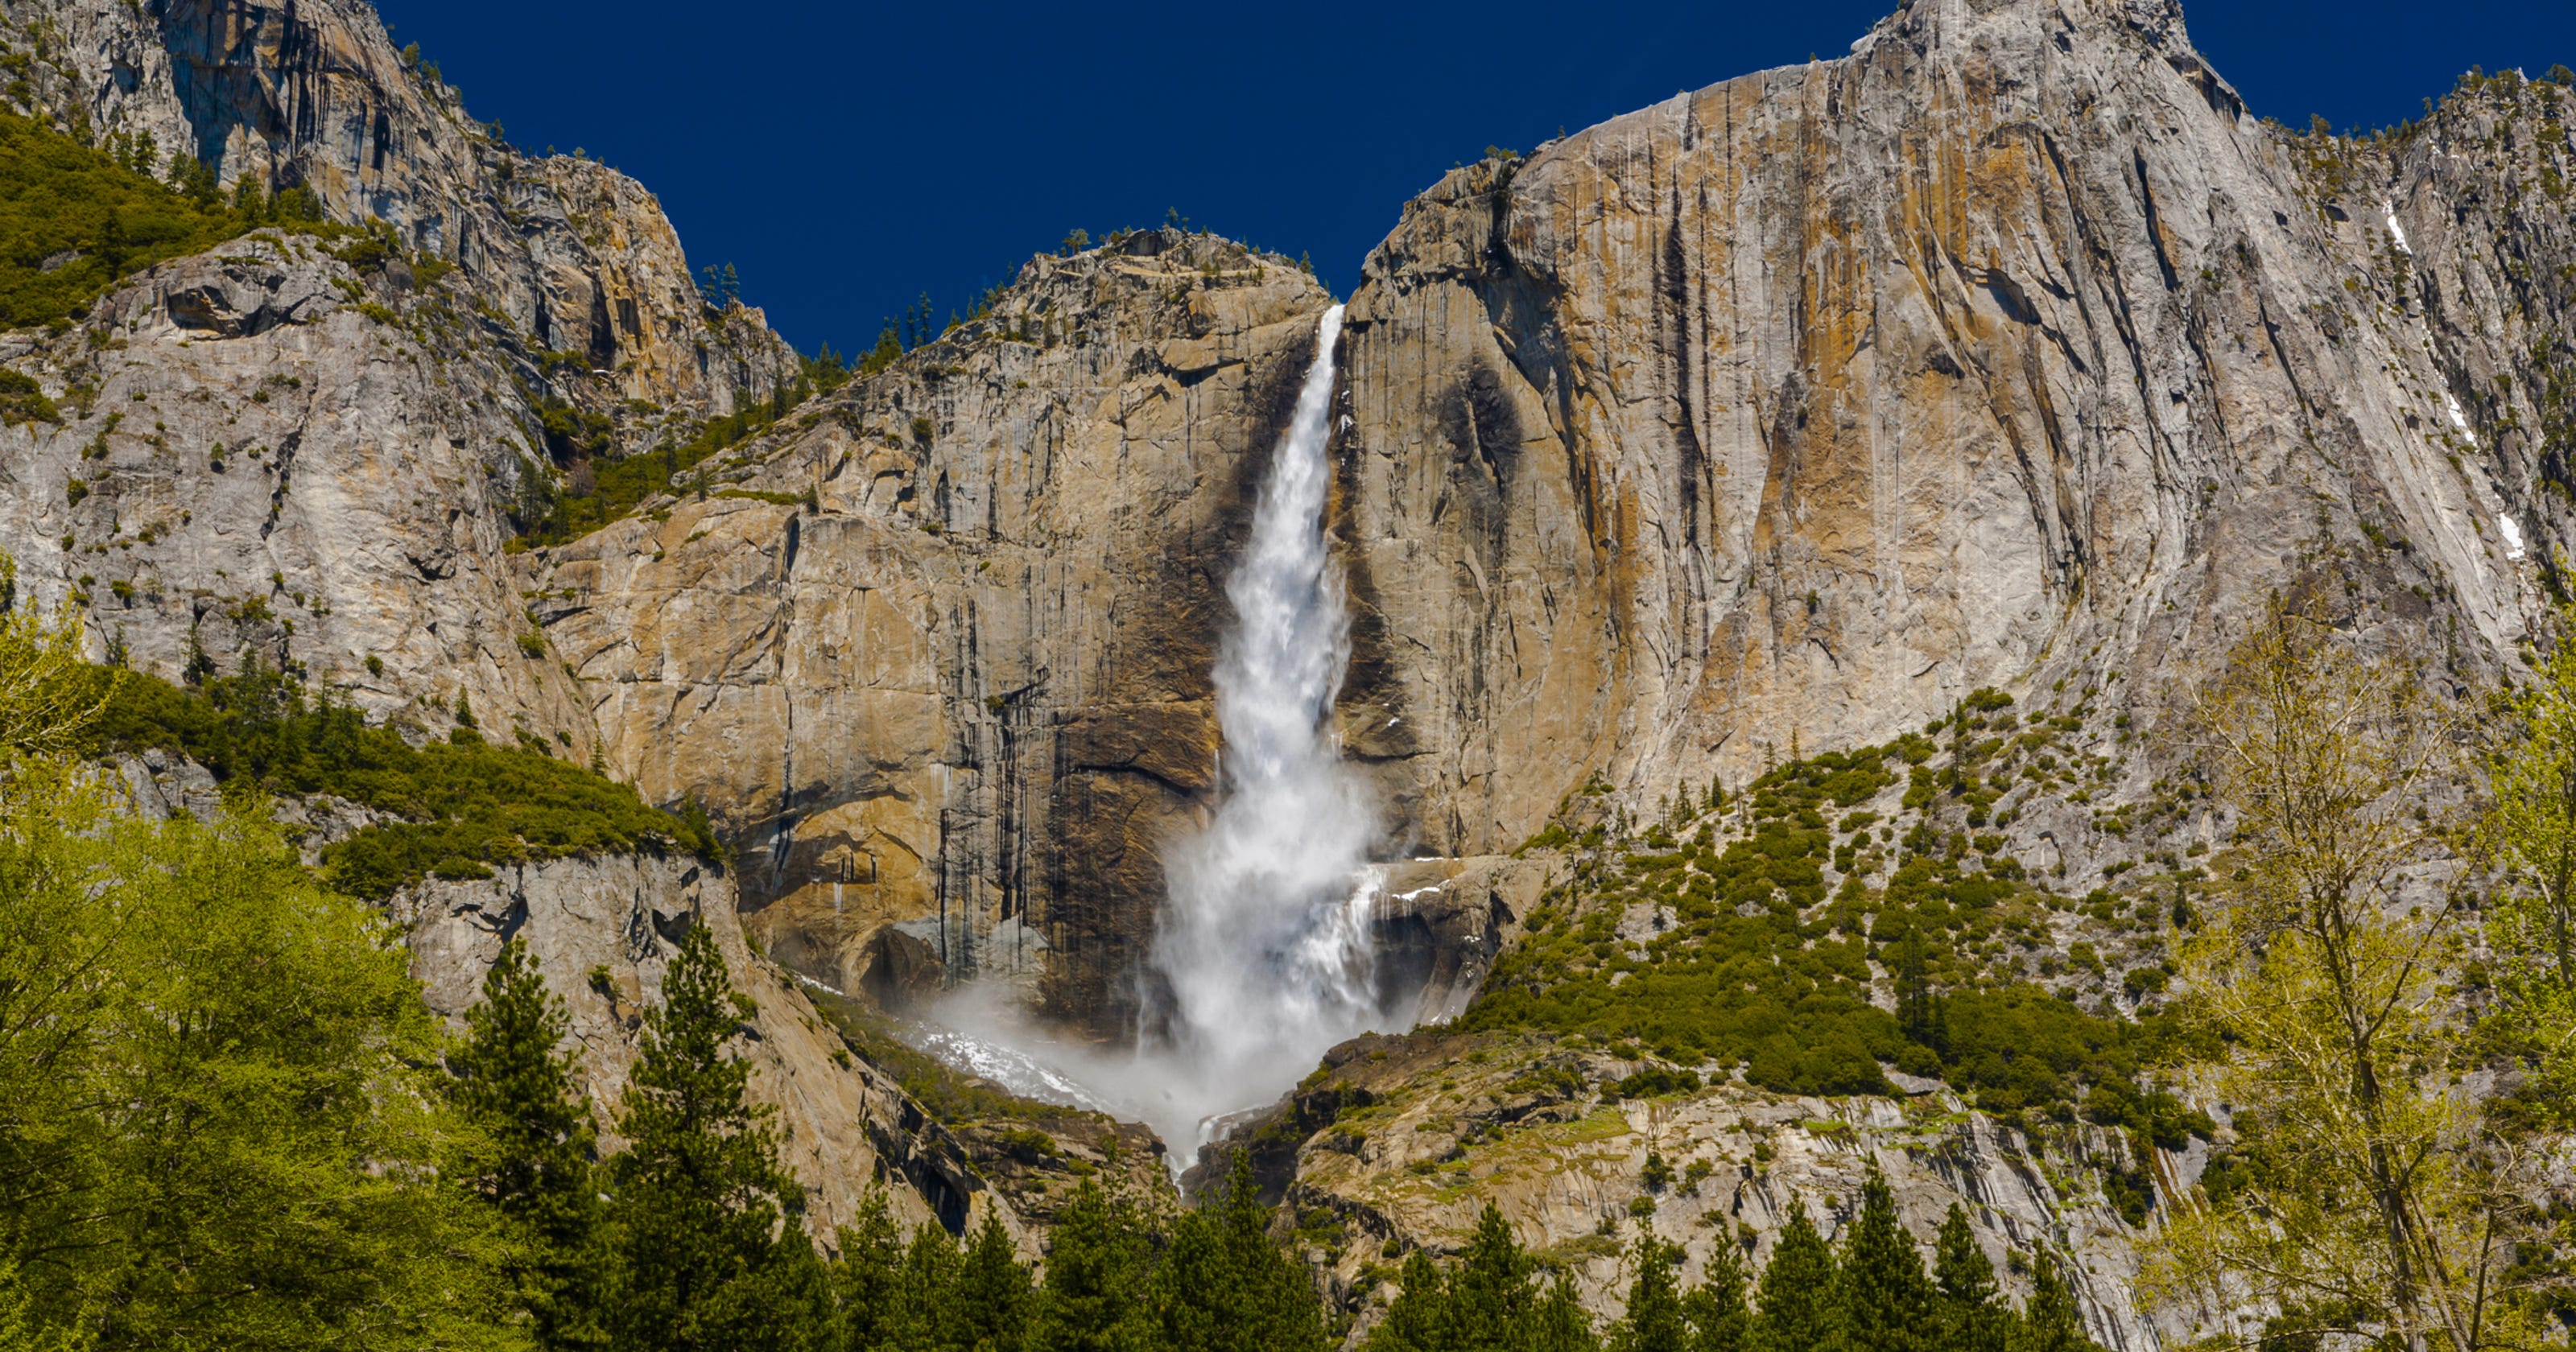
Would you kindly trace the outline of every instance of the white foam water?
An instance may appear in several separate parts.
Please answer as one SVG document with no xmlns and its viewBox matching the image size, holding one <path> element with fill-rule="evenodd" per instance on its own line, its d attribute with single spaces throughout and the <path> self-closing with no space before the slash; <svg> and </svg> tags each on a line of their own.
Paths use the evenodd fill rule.
<svg viewBox="0 0 2576 1352">
<path fill-rule="evenodd" d="M 1222 740 L 1223 799 L 1204 832 L 1165 851 L 1170 898 L 1150 960 L 1169 992 L 1156 1053 L 1168 1061 L 1170 1105 L 1156 1125 L 1176 1151 L 1194 1151 L 1210 1119 L 1270 1101 L 1292 1086 L 1329 1046 L 1379 1023 L 1369 927 L 1380 875 L 1365 865 L 1376 827 L 1367 794 L 1345 765 L 1329 719 L 1350 651 L 1342 580 L 1328 553 L 1323 520 L 1331 476 L 1327 446 L 1340 306 L 1320 321 L 1317 353 L 1258 500 L 1248 546 L 1226 587 L 1237 617 L 1213 671 Z"/>
<path fill-rule="evenodd" d="M 1294 1085 L 1331 1045 L 1383 1024 L 1374 979 L 1371 924 L 1384 873 L 1365 862 L 1377 826 L 1365 788 L 1345 767 L 1329 722 L 1349 653 L 1344 591 L 1322 526 L 1331 477 L 1328 449 L 1335 349 L 1344 311 L 1336 305 L 1320 320 L 1316 353 L 1259 496 L 1246 551 L 1226 585 L 1237 623 L 1222 642 L 1213 675 L 1221 732 L 1221 800 L 1202 832 L 1165 849 L 1169 899 L 1147 960 L 1159 993 L 1133 1052 L 1112 1055 L 1052 1042 L 989 999 L 965 993 L 944 1003 L 921 1046 L 1019 1093 L 1135 1117 L 1156 1128 L 1182 1168 L 1229 1118 L 1274 1101 Z"/>
</svg>

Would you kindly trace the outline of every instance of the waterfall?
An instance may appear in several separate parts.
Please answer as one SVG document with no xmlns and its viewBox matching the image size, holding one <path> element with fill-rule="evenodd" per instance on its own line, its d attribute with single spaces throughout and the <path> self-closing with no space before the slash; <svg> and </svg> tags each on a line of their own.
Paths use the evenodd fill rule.
<svg viewBox="0 0 2576 1352">
<path fill-rule="evenodd" d="M 1137 1048 L 1125 1056 L 1062 1044 L 1013 1015 L 999 990 L 968 987 L 942 1001 L 935 1026 L 915 1034 L 916 1046 L 1017 1092 L 1143 1119 L 1167 1142 L 1175 1169 L 1189 1165 L 1225 1116 L 1269 1105 L 1294 1086 L 1333 1044 L 1383 1024 L 1373 972 L 1371 922 L 1384 871 L 1366 863 L 1376 819 L 1364 787 L 1345 769 L 1329 721 L 1349 652 L 1344 593 L 1324 539 L 1334 353 L 1344 311 L 1336 305 L 1321 317 L 1315 355 L 1259 496 L 1247 548 L 1226 586 L 1237 620 L 1222 641 L 1213 673 L 1222 738 L 1219 803 L 1202 831 L 1164 851 L 1169 898 L 1147 959 L 1158 995 Z"/>
<path fill-rule="evenodd" d="M 1259 496 L 1248 547 L 1226 586 L 1237 621 L 1222 643 L 1213 675 L 1223 743 L 1220 765 L 1223 796 L 1204 832 L 1165 851 L 1169 900 L 1150 959 L 1170 996 L 1161 1010 L 1170 1068 L 1159 1128 L 1176 1154 L 1193 1155 L 1212 1116 L 1269 1103 L 1306 1073 L 1325 1049 L 1374 1025 L 1379 1015 L 1371 970 L 1370 913 L 1378 888 L 1365 859 L 1376 826 L 1366 793 L 1344 766 L 1328 722 L 1349 653 L 1342 581 L 1327 552 L 1322 520 L 1331 478 L 1328 446 L 1335 346 L 1344 312 L 1336 305 L 1321 320 L 1316 354 Z"/>
</svg>

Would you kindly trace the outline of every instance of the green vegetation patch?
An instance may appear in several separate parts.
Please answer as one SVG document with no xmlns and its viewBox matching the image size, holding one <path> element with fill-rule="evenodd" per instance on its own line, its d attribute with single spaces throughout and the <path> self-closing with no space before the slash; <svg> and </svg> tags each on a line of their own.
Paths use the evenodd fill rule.
<svg viewBox="0 0 2576 1352">
<path fill-rule="evenodd" d="M 1882 1066 L 1945 1080 L 2009 1122 L 2034 1111 L 2063 1122 L 2082 1116 L 2173 1147 L 2211 1123 L 2139 1079 L 2176 1036 L 2161 1015 L 2132 1020 L 2092 1013 L 2024 977 L 2018 956 L 2051 943 L 2050 913 L 2064 907 L 2003 851 L 2002 836 L 1940 829 L 1957 819 L 1980 827 L 2019 777 L 2055 788 L 2060 736 L 2078 726 L 2073 718 L 2019 725 L 2003 695 L 1982 691 L 1930 731 L 1951 733 L 1947 747 L 1914 733 L 1889 746 L 1797 760 L 1764 774 L 1721 816 L 1713 790 L 1705 807 L 1688 792 L 1665 820 L 1634 828 L 1554 826 L 1533 844 L 1576 845 L 1572 877 L 1548 890 L 1520 946 L 1502 958 L 1461 1024 L 1466 1032 L 1531 1030 L 1641 1046 L 1669 1064 L 1741 1067 L 1748 1082 L 1773 1092 L 1830 1095 L 1892 1092 Z M 1690 1072 L 1646 1069 L 1615 1087 L 1624 1097 L 1688 1091 Z M 1903 783 L 1907 802 L 1890 821 L 1859 808 Z M 1895 979 L 1897 1010 L 1872 1005 L 1872 963 Z M 2075 962 L 2099 961 L 2088 944 L 2076 943 Z"/>
<path fill-rule="evenodd" d="M 802 395 L 786 390 L 777 399 L 748 405 L 733 414 L 708 420 L 688 440 L 615 460 L 587 460 L 589 486 L 585 492 L 566 492 L 555 498 L 546 513 L 512 543 L 518 547 L 563 545 L 633 513 L 647 499 L 659 493 L 695 490 L 703 494 L 710 488 L 702 474 L 692 483 L 681 483 L 681 476 L 697 471 L 707 460 L 768 428 Z M 549 450 L 558 460 L 583 457 L 606 445 L 610 433 L 605 419 L 551 403 L 542 409 Z"/>
<path fill-rule="evenodd" d="M 82 315 L 89 304 L 121 278 L 165 260 L 201 251 L 263 225 L 302 225 L 320 214 L 306 194 L 283 195 L 273 204 L 249 189 L 227 206 L 202 168 L 183 174 L 189 181 L 184 189 L 164 185 L 137 168 L 28 118 L 0 113 L 0 327 L 13 328 L 53 323 Z"/>
<path fill-rule="evenodd" d="M 324 699 L 314 702 L 293 678 L 255 668 L 235 677 L 208 677 L 201 686 L 179 687 L 147 675 L 125 672 L 91 736 L 93 753 L 163 749 L 205 765 L 221 784 L 279 794 L 330 794 L 391 817 L 323 850 L 323 876 L 333 888 L 378 901 L 425 877 L 489 878 L 489 865 L 675 847 L 712 859 L 722 852 L 701 812 L 680 819 L 645 804 L 632 788 L 528 746 L 492 746 L 470 729 L 458 728 L 447 742 L 414 747 L 393 729 L 369 726 L 355 709 Z"/>
</svg>

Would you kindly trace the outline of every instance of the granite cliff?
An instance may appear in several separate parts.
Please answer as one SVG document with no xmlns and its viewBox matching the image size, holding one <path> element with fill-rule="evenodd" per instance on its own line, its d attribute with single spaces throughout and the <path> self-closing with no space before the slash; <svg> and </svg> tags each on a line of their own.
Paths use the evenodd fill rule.
<svg viewBox="0 0 2576 1352">
<path fill-rule="evenodd" d="M 2464 81 L 2426 121 L 2366 139 L 2294 134 L 2252 116 L 2163 0 L 1911 0 L 1839 58 L 1731 79 L 1535 149 L 1458 168 L 1412 202 L 1364 268 L 1340 347 L 1331 533 L 1354 613 L 1337 730 L 1385 810 L 1390 980 L 1429 1014 L 1456 1014 L 1572 851 L 1522 848 L 1582 790 L 1641 820 L 1684 785 L 1741 784 L 1780 760 L 1889 742 L 1988 688 L 2086 707 L 2083 786 L 2034 779 L 1976 853 L 2024 860 L 2070 897 L 2224 835 L 2224 820 L 2171 802 L 2168 722 L 2268 595 L 2332 572 L 2357 631 L 2428 636 L 2462 682 L 2509 668 L 2542 615 L 2572 531 L 2576 269 L 2568 90 L 2512 75 Z M 501 928 L 553 906 L 584 936 L 549 971 L 602 1031 L 651 981 L 649 935 L 594 999 L 567 970 L 684 911 L 758 944 L 773 1092 L 803 1127 L 798 1165 L 830 1197 L 931 1129 L 808 1034 L 779 969 L 897 1010 L 946 982 L 983 977 L 1091 1039 L 1124 1040 L 1154 1006 L 1140 958 L 1164 895 L 1160 848 L 1209 806 L 1218 742 L 1208 671 L 1227 612 L 1221 587 L 1330 295 L 1287 259 L 1174 229 L 1031 259 L 979 317 L 786 415 L 579 539 L 527 548 L 519 535 L 598 466 L 649 454 L 794 382 L 795 358 L 750 309 L 704 305 L 670 226 L 640 186 L 588 160 L 513 152 L 354 0 L 267 7 L 18 0 L 6 40 L 36 57 L 12 98 L 87 137 L 136 137 L 391 228 L 390 255 L 358 262 L 291 235 L 256 235 L 135 277 L 63 331 L 9 334 L 0 350 L 67 414 L 0 430 L 0 534 L 30 595 L 85 606 L 99 652 L 157 672 L 290 665 L 419 735 L 444 734 L 461 706 L 716 819 L 740 862 L 721 882 L 634 860 L 410 897 L 433 998 L 461 999 Z M 1710 1163 L 1692 1203 L 1659 1212 L 1679 1237 L 1717 1207 L 1759 1245 L 1791 1190 L 1848 1199 L 1864 1155 L 1890 1170 L 1916 1222 L 1963 1194 L 1995 1247 L 2050 1243 L 2094 1261 L 2083 1293 L 2098 1337 L 2133 1350 L 2167 1337 L 2125 1295 L 2127 1223 L 2084 1183 L 2101 1142 L 2026 1140 L 1944 1096 L 1805 1102 L 1736 1086 L 1625 1109 L 1596 1087 L 1642 1064 L 1590 1050 L 1429 1039 L 1364 1047 L 1332 1068 L 1404 1129 L 1355 1133 L 1294 1103 L 1259 1128 L 1274 1182 L 1319 1228 L 1314 1251 L 1354 1307 L 1371 1298 L 1360 1247 L 1453 1244 L 1483 1195 L 1565 1251 L 1631 1198 L 1644 1150 Z M 1582 1137 L 1598 1166 L 1432 1174 L 1512 1124 Z M 1556 1056 L 1586 1089 L 1541 1104 L 1450 1051 L 1522 1071 Z M 2198 1163 L 2159 1154 L 2154 1188 L 2188 1187 Z M 2063 918 L 2051 954 L 2095 938 Z M 2099 971 L 2062 984 L 2109 1002 Z"/>
</svg>

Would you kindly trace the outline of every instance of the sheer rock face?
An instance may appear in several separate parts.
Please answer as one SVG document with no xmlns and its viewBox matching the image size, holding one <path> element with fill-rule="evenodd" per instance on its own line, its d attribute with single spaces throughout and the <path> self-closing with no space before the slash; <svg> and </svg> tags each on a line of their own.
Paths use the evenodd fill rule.
<svg viewBox="0 0 2576 1352">
<path fill-rule="evenodd" d="M 1348 547 L 1359 638 L 1341 726 L 1400 808 L 1399 834 L 1444 855 L 1509 848 L 1597 766 L 1644 802 L 1680 779 L 1741 781 L 1770 758 L 1884 740 L 1946 711 L 1968 690 L 2125 676 L 2150 726 L 2161 685 L 2207 670 L 2251 605 L 2336 550 L 2365 583 L 2364 623 L 2442 612 L 2474 664 L 2521 636 L 2541 590 L 2499 518 L 2548 534 L 2529 431 L 2497 435 L 2500 402 L 2538 426 L 2523 355 L 2542 334 L 2564 334 L 2564 216 L 2536 191 L 2500 213 L 2452 115 L 2381 174 L 2425 265 L 2400 267 L 2367 163 L 2336 189 L 2299 164 L 2312 150 L 2255 120 L 2190 48 L 2169 5 L 1915 0 L 1837 60 L 1751 75 L 1609 122 L 1518 160 L 1456 170 L 1408 208 L 1351 303 L 1337 525 Z M 2525 157 L 2565 159 L 2525 113 Z"/>
<path fill-rule="evenodd" d="M 243 5 L 217 0 L 164 0 L 148 6 L 113 0 L 21 0 L 3 7 L 14 46 L 43 56 L 28 73 L 33 97 L 62 124 L 109 147 L 147 138 L 156 172 L 182 154 L 204 162 L 228 191 L 246 175 L 266 193 L 297 185 L 313 190 L 335 221 L 385 221 L 410 248 L 454 262 L 468 274 L 478 299 L 538 349 L 565 353 L 614 379 L 586 400 L 606 409 L 627 398 L 725 414 L 743 388 L 761 395 L 793 375 L 793 356 L 752 310 L 710 324 L 678 239 L 655 198 L 632 179 L 584 158 L 523 156 L 466 114 L 460 93 L 394 48 L 376 12 L 361 0 L 306 0 L 280 5 Z"/>
<path fill-rule="evenodd" d="M 226 672 L 254 660 L 272 671 L 294 666 L 374 717 L 443 737 L 460 696 L 497 737 L 521 728 L 576 756 L 589 754 L 589 714 L 576 684 L 540 646 L 531 653 L 517 564 L 506 553 L 514 509 L 552 473 L 541 452 L 529 453 L 536 413 L 518 380 L 520 354 L 471 315 L 460 279 L 412 286 L 389 272 L 358 273 L 304 237 L 251 237 L 152 270 L 100 301 L 87 324 L 51 340 L 20 335 L 0 347 L 61 401 L 61 420 L 0 427 L 0 545 L 15 558 L 22 591 L 42 603 L 80 602 L 98 654 L 177 681 L 197 656 Z"/>
<path fill-rule="evenodd" d="M 1208 673 L 1229 609 L 1221 587 L 1330 298 L 1293 264 L 1208 237 L 1156 231 L 1072 257 L 1032 260 L 998 310 L 831 397 L 744 452 L 717 496 L 667 499 L 653 512 L 535 557 L 548 637 L 581 671 L 613 769 L 658 802 L 694 798 L 716 808 L 741 852 L 750 925 L 779 959 L 845 990 L 891 991 L 914 956 L 934 958 L 949 976 L 1010 976 L 1054 1014 L 1107 1036 L 1129 1030 L 1140 1007 L 1137 962 L 1165 888 L 1158 850 L 1211 790 L 1218 746 Z"/>
</svg>

